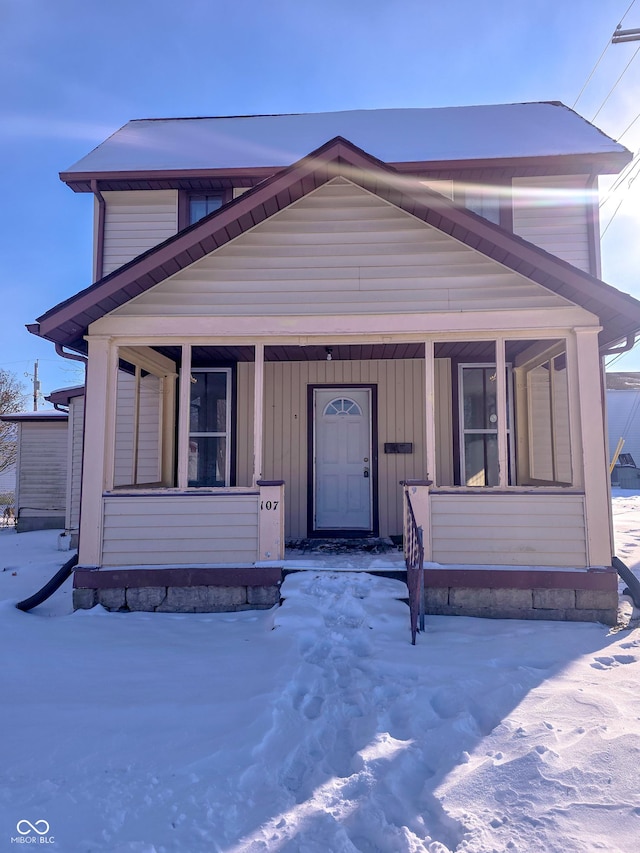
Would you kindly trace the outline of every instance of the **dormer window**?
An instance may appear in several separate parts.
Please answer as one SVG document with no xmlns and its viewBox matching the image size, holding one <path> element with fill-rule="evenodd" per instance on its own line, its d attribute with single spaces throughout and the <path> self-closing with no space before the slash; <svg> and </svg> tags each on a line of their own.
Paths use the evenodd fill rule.
<svg viewBox="0 0 640 853">
<path fill-rule="evenodd" d="M 188 224 L 193 224 L 221 207 L 223 202 L 222 193 L 210 193 L 208 194 L 191 194 L 189 197 L 189 220 Z"/>
</svg>

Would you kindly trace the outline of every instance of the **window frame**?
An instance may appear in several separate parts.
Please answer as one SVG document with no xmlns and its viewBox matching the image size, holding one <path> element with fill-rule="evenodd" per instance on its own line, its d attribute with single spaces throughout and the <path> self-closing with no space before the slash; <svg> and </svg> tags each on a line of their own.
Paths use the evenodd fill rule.
<svg viewBox="0 0 640 853">
<path fill-rule="evenodd" d="M 474 487 L 466 485 L 466 460 L 465 435 L 495 435 L 497 439 L 500 430 L 505 430 L 508 450 L 508 486 L 516 485 L 515 434 L 514 386 L 513 365 L 509 362 L 505 363 L 506 371 L 506 385 L 508 393 L 506 419 L 506 425 L 502 424 L 502 419 L 499 414 L 495 429 L 484 428 L 468 429 L 464 427 L 464 382 L 463 377 L 465 368 L 495 369 L 497 375 L 498 366 L 497 362 L 458 362 L 458 379 L 457 383 L 458 411 L 459 480 L 462 488 L 496 488 L 488 485 Z"/>
<path fill-rule="evenodd" d="M 223 207 L 231 201 L 233 197 L 233 188 L 200 188 L 189 190 L 179 190 L 178 195 L 178 230 L 180 231 L 192 225 L 197 224 L 190 221 L 190 204 L 193 197 L 200 196 L 215 195 L 220 197 L 221 201 L 221 207 Z M 202 220 L 195 220 L 197 222 Z"/>
<path fill-rule="evenodd" d="M 189 374 L 189 382 L 194 373 L 226 373 L 226 395 L 225 432 L 220 431 L 192 432 L 190 422 L 187 438 L 188 446 L 193 438 L 225 438 L 226 442 L 225 453 L 225 481 L 224 488 L 231 487 L 232 483 L 233 422 L 232 411 L 234 399 L 233 390 L 233 369 L 229 367 L 191 367 Z M 191 488 L 201 489 L 222 488 L 213 486 L 187 486 Z M 191 394 L 189 394 L 189 407 L 191 407 Z M 188 448 L 187 455 L 190 452 Z"/>
</svg>

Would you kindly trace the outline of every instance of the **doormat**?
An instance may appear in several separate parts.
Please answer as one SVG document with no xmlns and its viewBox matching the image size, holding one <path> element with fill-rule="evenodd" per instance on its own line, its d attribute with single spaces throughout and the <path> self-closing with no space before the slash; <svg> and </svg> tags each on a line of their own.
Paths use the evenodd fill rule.
<svg viewBox="0 0 640 853">
<path fill-rule="evenodd" d="M 360 553 L 381 554 L 398 551 L 397 547 L 390 538 L 376 538 L 337 539 L 325 539 L 309 538 L 286 541 L 286 548 L 292 550 L 303 553 L 339 554 Z"/>
</svg>

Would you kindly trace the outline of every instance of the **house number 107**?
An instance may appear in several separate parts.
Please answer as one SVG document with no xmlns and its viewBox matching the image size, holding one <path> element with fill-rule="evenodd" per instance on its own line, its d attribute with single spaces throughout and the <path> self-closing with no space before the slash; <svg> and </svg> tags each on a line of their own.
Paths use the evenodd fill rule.
<svg viewBox="0 0 640 853">
<path fill-rule="evenodd" d="M 265 501 L 261 501 L 260 506 L 260 510 L 276 510 L 278 506 L 279 501 L 274 501 L 269 500 Z"/>
</svg>

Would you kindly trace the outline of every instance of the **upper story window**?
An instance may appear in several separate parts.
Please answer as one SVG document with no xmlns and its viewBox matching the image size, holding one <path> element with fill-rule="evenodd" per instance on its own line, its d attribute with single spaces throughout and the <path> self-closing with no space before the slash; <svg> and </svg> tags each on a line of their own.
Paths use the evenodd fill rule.
<svg viewBox="0 0 640 853">
<path fill-rule="evenodd" d="M 496 188 L 481 185 L 473 186 L 469 185 L 465 187 L 465 207 L 475 213 L 496 224 L 500 224 L 500 199 Z"/>
<path fill-rule="evenodd" d="M 211 193 L 207 194 L 190 194 L 189 199 L 188 224 L 193 224 L 221 207 L 223 202 L 222 193 Z"/>
</svg>

